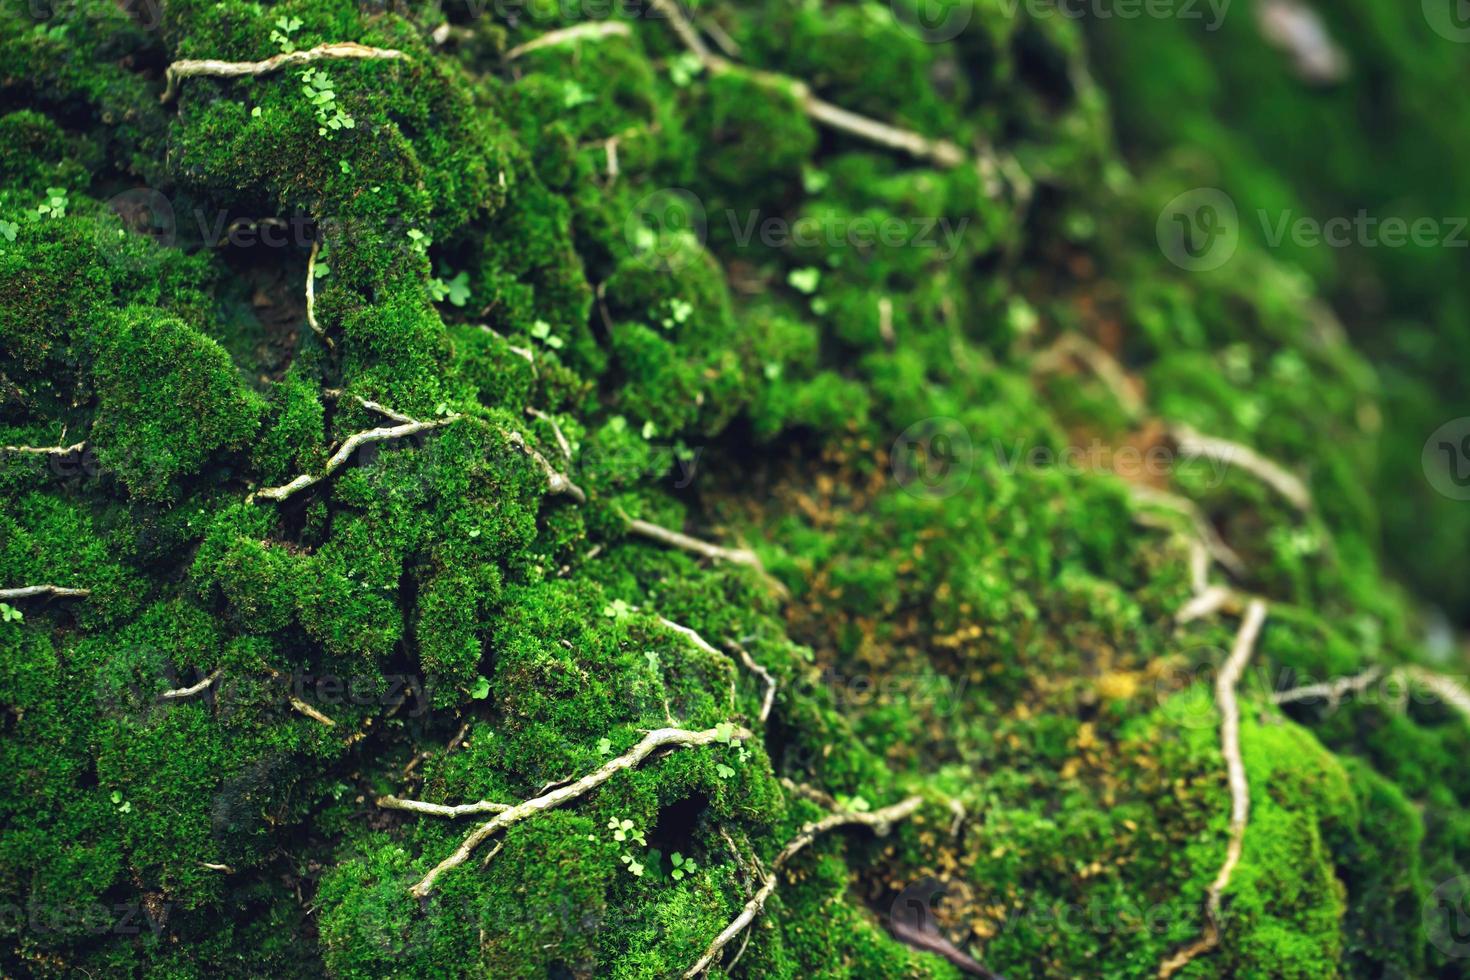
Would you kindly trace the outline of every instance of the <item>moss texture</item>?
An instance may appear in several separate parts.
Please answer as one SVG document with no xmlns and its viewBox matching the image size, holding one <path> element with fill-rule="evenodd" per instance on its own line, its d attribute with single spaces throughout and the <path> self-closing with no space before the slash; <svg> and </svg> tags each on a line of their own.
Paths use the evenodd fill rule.
<svg viewBox="0 0 1470 980">
<path fill-rule="evenodd" d="M 746 901 L 786 841 L 829 810 L 798 783 L 861 812 L 919 794 L 924 805 L 884 836 L 857 828 L 822 835 L 783 869 L 735 967 L 733 944 L 711 977 L 961 977 L 966 957 L 1006 976 L 1145 977 L 1202 931 L 1204 893 L 1225 855 L 1229 802 L 1211 685 L 1236 629 L 1232 614 L 1175 622 L 1192 593 L 1188 519 L 1141 501 L 1137 484 L 1189 498 L 1240 560 L 1230 584 L 1271 600 L 1270 618 L 1240 692 L 1252 810 L 1219 941 L 1181 976 L 1400 978 L 1467 975 L 1433 910 L 1470 864 L 1468 720 L 1417 687 L 1275 706 L 1271 691 L 1399 664 L 1461 670 L 1464 657 L 1425 640 L 1428 604 L 1458 623 L 1467 617 L 1466 507 L 1427 488 L 1416 454 L 1466 389 L 1463 252 L 1271 248 L 1248 224 L 1229 263 L 1194 274 L 1168 262 L 1154 234 L 1161 207 L 1190 187 L 1221 186 L 1246 210 L 1467 214 L 1464 62 L 1407 7 L 1357 0 L 1321 11 L 1353 60 L 1349 80 L 1324 92 L 1303 87 L 1242 6 L 1211 31 L 1195 20 L 1077 20 L 986 0 L 931 4 L 699 1 L 693 20 L 746 68 L 706 71 L 657 7 L 311 2 L 4 0 L 0 41 L 0 446 L 82 447 L 48 454 L 0 450 L 0 589 L 49 583 L 90 593 L 0 603 L 0 972 L 14 976 L 665 977 L 681 975 Z M 420 901 L 408 891 L 474 824 L 379 806 L 385 794 L 436 803 L 517 802 L 604 765 L 655 728 L 729 725 L 753 737 L 658 755 L 566 805 L 513 825 Z M 1173 451 L 1169 425 L 1248 445 L 1303 477 L 1314 504 L 1303 512 L 1245 469 Z M 260 75 L 185 77 L 164 101 L 165 67 L 184 58 L 248 61 L 345 41 L 402 52 L 396 59 L 325 59 Z M 796 79 L 826 103 L 962 148 L 964 163 L 946 167 L 820 124 Z M 766 573 L 640 537 L 630 518 L 757 552 Z M 329 462 L 350 434 L 397 424 L 393 414 L 439 424 Z M 1055 344 L 1082 337 L 1125 371 L 1123 391 Z M 944 941 L 948 958 L 894 933 L 916 911 Z M 615 29 L 523 48 L 555 31 L 609 16 Z M 585 499 L 555 492 L 526 446 L 575 481 Z M 332 475 L 278 502 L 259 492 L 331 467 Z M 761 718 L 764 687 L 737 650 L 775 678 L 774 711 Z"/>
</svg>

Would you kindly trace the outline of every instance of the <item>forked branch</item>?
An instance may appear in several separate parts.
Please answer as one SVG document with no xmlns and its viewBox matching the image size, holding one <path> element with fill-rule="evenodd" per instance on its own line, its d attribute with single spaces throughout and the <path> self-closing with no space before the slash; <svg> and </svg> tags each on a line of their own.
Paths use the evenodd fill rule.
<svg viewBox="0 0 1470 980">
<path fill-rule="evenodd" d="M 773 861 L 764 882 L 725 929 L 717 935 L 705 952 L 683 976 L 687 980 L 703 973 L 714 963 L 726 946 L 755 920 L 778 885 L 780 870 L 796 855 L 822 834 L 842 826 L 859 825 L 870 827 L 879 835 L 885 835 L 893 824 L 910 816 L 922 805 L 923 799 L 914 795 L 897 804 L 871 812 L 846 811 L 833 813 L 817 821 L 805 824 L 797 834 L 782 850 Z"/>
<path fill-rule="evenodd" d="M 610 760 L 594 771 L 572 782 L 557 787 L 498 813 L 469 834 L 455 851 L 428 872 L 410 891 L 415 898 L 423 899 L 432 892 L 438 878 L 446 872 L 466 862 L 479 845 L 498 832 L 535 814 L 554 808 L 586 794 L 604 783 L 618 772 L 636 767 L 658 749 L 704 746 L 728 741 L 732 738 L 748 739 L 752 735 L 747 729 L 722 726 L 701 731 L 666 728 L 651 731 L 643 739 L 622 755 Z"/>
</svg>

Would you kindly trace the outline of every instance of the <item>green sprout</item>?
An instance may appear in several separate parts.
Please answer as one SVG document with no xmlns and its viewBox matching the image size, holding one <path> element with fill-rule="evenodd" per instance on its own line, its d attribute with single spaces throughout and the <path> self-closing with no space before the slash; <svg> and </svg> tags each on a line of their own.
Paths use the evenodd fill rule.
<svg viewBox="0 0 1470 980">
<path fill-rule="evenodd" d="M 270 40 L 278 45 L 281 52 L 288 54 L 297 50 L 293 40 L 290 36 L 301 28 L 302 22 L 299 18 L 282 16 L 275 20 L 275 28 L 270 35 Z"/>
<path fill-rule="evenodd" d="M 23 615 L 21 611 L 5 603 L 0 603 L 0 623 L 19 622 L 23 622 Z"/>
<path fill-rule="evenodd" d="M 609 820 L 607 827 L 613 831 L 613 839 L 618 842 L 635 841 L 639 844 L 646 847 L 647 843 L 644 833 L 638 829 L 632 819 L 614 817 Z"/>
<path fill-rule="evenodd" d="M 46 198 L 37 206 L 34 216 L 36 220 L 44 217 L 61 218 L 65 216 L 68 203 L 68 193 L 66 188 L 53 188 L 46 189 Z"/>
<path fill-rule="evenodd" d="M 314 108 L 319 125 L 318 135 L 330 138 L 329 133 L 341 129 L 355 129 L 355 120 L 343 111 L 337 103 L 335 90 L 327 72 L 321 69 L 308 68 L 301 75 L 303 90 Z"/>
<path fill-rule="evenodd" d="M 675 881 L 681 880 L 687 875 L 691 875 L 698 870 L 697 862 L 692 858 L 686 858 L 679 852 L 672 852 L 671 858 L 672 867 L 671 876 Z"/>
<path fill-rule="evenodd" d="M 533 324 L 530 332 L 532 337 L 540 341 L 550 348 L 559 349 L 563 347 L 565 341 L 551 333 L 551 327 L 549 323 L 543 320 L 536 320 Z"/>
</svg>

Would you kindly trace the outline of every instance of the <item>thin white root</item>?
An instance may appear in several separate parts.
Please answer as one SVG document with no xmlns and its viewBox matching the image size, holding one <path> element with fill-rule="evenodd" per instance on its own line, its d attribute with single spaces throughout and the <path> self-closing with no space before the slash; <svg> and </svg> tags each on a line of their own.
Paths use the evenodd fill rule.
<svg viewBox="0 0 1470 980">
<path fill-rule="evenodd" d="M 635 767 L 658 749 L 705 746 L 733 738 L 748 739 L 752 734 L 744 728 L 736 728 L 732 731 L 713 728 L 701 731 L 691 731 L 674 728 L 653 730 L 624 754 L 611 760 L 592 772 L 576 780 L 509 808 L 478 827 L 468 835 L 454 852 L 429 871 L 409 892 L 416 898 L 422 899 L 431 893 L 438 878 L 446 872 L 466 862 L 477 846 L 501 830 L 538 813 L 554 808 L 588 793 L 621 771 Z"/>
<path fill-rule="evenodd" d="M 378 806 L 387 809 L 394 809 L 421 814 L 450 818 L 487 813 L 500 813 L 510 809 L 509 805 L 485 801 L 451 806 L 401 798 L 391 795 L 385 795 L 375 800 Z"/>
<path fill-rule="evenodd" d="M 1237 601 L 1237 596 L 1233 589 L 1219 585 L 1208 585 L 1180 608 L 1175 615 L 1176 623 L 1183 624 L 1210 616 L 1228 607 Z"/>
<path fill-rule="evenodd" d="M 1212 560 L 1237 577 L 1243 577 L 1247 571 L 1243 561 L 1218 535 L 1195 503 L 1184 497 L 1139 484 L 1129 486 L 1129 493 L 1137 502 L 1170 510 L 1187 517 L 1194 529 L 1196 538 L 1205 546 Z M 1134 516 L 1139 523 L 1167 530 L 1173 529 L 1159 523 L 1145 512 Z"/>
<path fill-rule="evenodd" d="M 1126 371 L 1111 354 L 1090 339 L 1079 333 L 1069 332 L 1062 334 L 1052 345 L 1039 353 L 1033 361 L 1033 369 L 1048 372 L 1057 372 L 1062 366 L 1064 361 L 1069 358 L 1089 369 L 1103 384 L 1131 419 L 1138 419 L 1144 414 L 1145 406 Z"/>
<path fill-rule="evenodd" d="M 763 723 L 768 719 L 778 685 L 774 677 L 763 667 L 758 664 L 743 648 L 732 644 L 732 648 L 747 669 L 761 678 L 766 686 L 758 719 Z M 659 616 L 659 622 L 664 626 L 684 636 L 706 653 L 715 656 L 724 656 L 695 630 Z"/>
<path fill-rule="evenodd" d="M 321 327 L 315 315 L 315 269 L 320 249 L 320 240 L 313 240 L 309 254 L 306 274 L 305 295 L 306 308 L 305 314 L 309 326 L 315 334 L 322 338 L 329 348 L 334 346 Z"/>
<path fill-rule="evenodd" d="M 662 544 L 699 555 L 714 561 L 721 561 L 749 566 L 757 571 L 782 598 L 790 594 L 782 583 L 766 571 L 754 551 L 747 549 L 733 549 L 721 547 L 664 527 L 623 514 L 630 532 Z"/>
<path fill-rule="evenodd" d="M 927 159 L 945 168 L 953 168 L 963 163 L 965 158 L 962 150 L 952 142 L 927 138 L 916 133 L 873 120 L 815 97 L 804 90 L 802 101 L 806 112 L 812 119 L 829 127 L 889 148 L 901 150 L 917 158 Z"/>
<path fill-rule="evenodd" d="M 534 353 L 531 349 L 510 344 L 508 338 L 486 325 L 480 324 L 479 329 L 506 343 L 507 348 L 528 362 L 531 366 L 534 375 L 536 362 Z"/>
<path fill-rule="evenodd" d="M 718 934 L 700 958 L 683 976 L 687 980 L 703 973 L 713 964 L 727 944 L 746 929 L 762 911 L 766 902 L 777 887 L 779 873 L 786 863 L 823 833 L 843 826 L 854 825 L 868 826 L 881 836 L 888 832 L 892 824 L 909 817 L 922 805 L 922 798 L 914 796 L 892 806 L 867 813 L 845 811 L 831 814 L 818 821 L 807 823 L 774 859 L 764 882 L 727 927 Z"/>
<path fill-rule="evenodd" d="M 1242 469 L 1264 482 L 1300 511 L 1306 512 L 1312 509 L 1311 493 L 1300 479 L 1280 465 L 1244 445 L 1216 437 L 1203 435 L 1185 425 L 1171 425 L 1169 431 L 1182 453 L 1219 461 Z"/>
<path fill-rule="evenodd" d="M 5 589 L 0 589 L 0 600 L 9 599 L 18 599 L 44 595 L 59 597 L 85 597 L 90 595 L 90 589 L 68 588 L 48 584 Z"/>
<path fill-rule="evenodd" d="M 1215 697 L 1221 716 L 1221 751 L 1226 763 L 1231 802 L 1228 845 L 1225 860 L 1206 893 L 1204 930 L 1199 938 L 1164 961 L 1156 976 L 1165 980 L 1197 957 L 1218 945 L 1220 937 L 1220 913 L 1221 895 L 1228 886 L 1242 853 L 1250 806 L 1249 784 L 1241 754 L 1239 738 L 1240 713 L 1237 697 L 1237 686 L 1252 655 L 1267 613 L 1266 602 L 1254 598 L 1247 607 L 1230 653 L 1216 678 Z"/>
<path fill-rule="evenodd" d="M 369 400 L 357 395 L 350 396 L 363 407 L 382 415 L 394 421 L 405 424 L 410 424 L 416 422 L 414 418 L 383 405 L 377 402 Z M 323 389 L 323 395 L 332 398 L 340 398 L 343 394 L 342 389 Z"/>
<path fill-rule="evenodd" d="M 200 861 L 200 866 L 210 870 L 218 871 L 223 873 L 230 874 L 234 874 L 234 869 L 230 866 L 226 864 L 210 862 Z"/>
<path fill-rule="evenodd" d="M 20 445 L 14 445 L 0 446 L 0 452 L 6 452 L 20 454 L 55 456 L 65 456 L 82 451 L 87 443 L 83 441 L 67 446 L 43 447 L 36 447 Z"/>
<path fill-rule="evenodd" d="M 842 108 L 814 96 L 805 82 L 777 74 L 749 69 L 712 52 L 703 41 L 695 27 L 684 14 L 676 0 L 649 0 L 650 6 L 666 19 L 679 39 L 710 73 L 744 72 L 767 81 L 792 93 L 808 117 L 821 124 L 888 148 L 897 149 L 947 168 L 962 164 L 966 160 L 963 151 L 951 141 L 927 138 L 917 133 L 874 120 Z"/>
<path fill-rule="evenodd" d="M 1272 696 L 1273 703 L 1280 705 L 1304 700 L 1319 699 L 1325 700 L 1331 708 L 1336 708 L 1346 696 L 1359 694 L 1384 676 L 1384 669 L 1375 666 L 1358 674 L 1325 682 L 1308 684 L 1287 690 L 1275 692 Z"/>
<path fill-rule="evenodd" d="M 302 474 L 282 486 L 258 490 L 247 499 L 263 498 L 280 501 L 325 479 L 348 462 L 355 451 L 363 445 L 413 435 L 471 417 L 456 413 L 435 420 L 420 421 L 374 401 L 353 395 L 354 399 L 364 407 L 400 424 L 393 427 L 382 427 L 358 433 L 348 438 L 327 462 L 321 474 Z M 517 431 L 502 429 L 480 419 L 469 419 L 498 432 L 512 444 L 533 459 L 545 476 L 549 493 L 571 496 L 580 503 L 586 500 L 586 494 L 564 474 L 558 471 Z M 323 393 L 329 397 L 341 398 L 342 389 L 326 389 Z"/>
<path fill-rule="evenodd" d="M 195 76 L 240 77 L 266 74 L 296 65 L 327 59 L 407 60 L 407 55 L 399 50 L 370 47 L 353 42 L 338 42 L 319 45 L 311 49 L 280 54 L 256 62 L 233 62 L 211 59 L 186 59 L 173 62 L 166 70 L 166 88 L 159 101 L 166 103 L 176 95 L 181 79 Z"/>
<path fill-rule="evenodd" d="M 301 474 L 283 486 L 261 489 L 250 495 L 249 499 L 260 498 L 277 501 L 285 500 L 294 494 L 324 480 L 346 464 L 358 449 L 365 445 L 410 436 L 449 424 L 464 417 L 458 413 L 434 420 L 410 422 L 391 427 L 381 427 L 357 433 L 349 437 L 327 462 L 320 474 Z"/>
<path fill-rule="evenodd" d="M 159 697 L 166 700 L 177 700 L 192 697 L 205 691 L 219 679 L 222 674 L 221 668 L 216 670 L 192 686 L 167 690 L 161 693 Z"/>
<path fill-rule="evenodd" d="M 531 458 L 542 471 L 546 479 L 548 492 L 553 495 L 568 495 L 579 503 L 583 503 L 587 500 L 585 492 L 572 481 L 569 477 L 555 469 L 544 456 L 537 450 L 518 432 L 512 430 L 504 433 L 507 439 Z"/>
<path fill-rule="evenodd" d="M 1412 666 L 1404 668 L 1405 676 L 1420 684 L 1458 712 L 1470 722 L 1470 693 L 1457 680 L 1419 667 Z"/>
<path fill-rule="evenodd" d="M 581 40 L 596 40 L 612 36 L 629 36 L 632 32 L 626 23 L 619 21 L 592 21 L 549 32 L 522 44 L 512 48 L 505 53 L 505 59 L 513 61 L 530 52 L 544 48 Z"/>
<path fill-rule="evenodd" d="M 561 427 L 551 415 L 533 407 L 526 407 L 526 413 L 531 416 L 547 423 L 552 430 L 564 459 L 570 464 L 573 460 L 572 448 Z"/>
</svg>

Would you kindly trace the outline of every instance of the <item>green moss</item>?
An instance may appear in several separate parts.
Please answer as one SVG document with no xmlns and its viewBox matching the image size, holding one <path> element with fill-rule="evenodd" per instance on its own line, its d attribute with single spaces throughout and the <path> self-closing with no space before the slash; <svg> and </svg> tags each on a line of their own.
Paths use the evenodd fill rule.
<svg viewBox="0 0 1470 980">
<path fill-rule="evenodd" d="M 1272 690 L 1427 659 L 1418 600 L 1387 572 L 1390 559 L 1456 616 L 1459 554 L 1448 529 L 1411 555 L 1405 509 L 1444 515 L 1413 486 L 1423 436 L 1453 405 L 1429 389 L 1458 351 L 1459 282 L 1435 255 L 1330 256 L 1247 241 L 1221 270 L 1187 275 L 1159 256 L 1155 219 L 1173 195 L 1218 180 L 1248 209 L 1388 196 L 1387 171 L 1422 176 L 1415 200 L 1461 214 L 1460 195 L 1419 161 L 1462 157 L 1446 52 L 1419 57 L 1400 18 L 1365 0 L 1323 14 L 1392 91 L 1293 92 L 1257 36 L 1232 19 L 1207 57 L 1181 22 L 1134 21 L 1139 46 L 1120 55 L 1113 29 L 981 3 L 946 4 L 951 32 L 915 4 L 698 4 L 700 35 L 745 67 L 701 71 L 664 21 L 616 14 L 606 31 L 523 47 L 581 21 L 565 9 L 373 11 L 350 2 L 186 0 L 129 12 L 93 1 L 0 12 L 0 382 L 0 446 L 85 446 L 65 455 L 0 450 L 0 588 L 50 583 L 89 595 L 8 599 L 0 619 L 0 903 L 29 913 L 0 923 L 0 972 L 17 975 L 666 976 L 682 974 L 770 871 L 777 881 L 737 966 L 711 976 L 956 977 L 958 965 L 899 941 L 887 926 L 916 901 L 958 951 L 1008 975 L 1147 976 L 1202 929 L 1201 901 L 1225 854 L 1229 806 L 1211 685 L 1237 626 L 1232 614 L 1176 622 L 1194 591 L 1190 521 L 1133 494 L 1137 481 L 1189 498 L 1242 562 L 1209 578 L 1269 599 L 1270 618 L 1240 692 L 1252 811 L 1220 941 L 1186 975 L 1407 977 L 1455 971 L 1422 913 L 1433 887 L 1470 867 L 1465 720 L 1417 686 L 1272 707 Z M 747 726 L 750 740 L 659 753 L 489 841 L 420 903 L 408 891 L 472 825 L 378 805 L 385 793 L 443 804 L 519 801 L 598 769 L 656 727 Z M 402 50 L 402 59 L 326 59 L 261 75 L 188 77 L 161 103 L 164 65 L 181 58 L 253 60 L 343 40 Z M 1315 502 L 1305 514 L 1243 468 L 1173 455 L 1169 422 L 1241 442 L 1303 477 Z M 872 809 L 920 792 L 925 805 L 882 837 L 857 826 L 822 834 L 781 870 L 770 866 L 789 839 L 828 810 L 796 783 Z M 954 143 L 973 159 L 949 169 L 815 121 L 807 97 Z M 631 534 L 625 514 L 760 556 L 767 574 Z M 1413 152 L 1360 145 L 1349 122 L 1392 110 L 1429 133 Z M 1142 407 L 1121 402 L 1109 376 L 1046 348 L 1075 333 L 1113 354 Z M 1400 324 L 1370 311 L 1340 332 L 1319 305 L 1353 282 L 1393 303 Z M 284 502 L 258 492 L 325 469 L 352 434 L 404 425 L 402 417 L 445 424 L 375 438 Z M 220 243 L 235 224 L 292 229 L 283 243 Z M 1250 145 L 1216 122 L 1215 92 L 1232 91 L 1231 124 L 1268 142 Z M 586 493 L 553 495 L 533 450 Z M 1166 152 L 1181 139 L 1207 148 L 1219 170 Z M 1300 149 L 1320 113 L 1333 159 Z M 1160 472 L 1128 472 L 1126 451 L 1158 450 Z M 117 905 L 146 914 L 137 933 L 109 926 Z M 304 275 L 315 252 L 314 327 L 307 322 Z M 1089 44 L 1109 55 L 1094 83 Z"/>
</svg>

